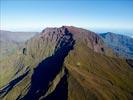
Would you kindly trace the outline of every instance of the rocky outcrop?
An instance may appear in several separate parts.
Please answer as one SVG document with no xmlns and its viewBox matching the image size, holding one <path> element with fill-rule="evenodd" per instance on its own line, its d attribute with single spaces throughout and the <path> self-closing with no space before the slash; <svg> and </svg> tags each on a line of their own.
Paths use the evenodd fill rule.
<svg viewBox="0 0 133 100">
<path fill-rule="evenodd" d="M 15 66 L 17 70 L 14 71 L 14 76 L 11 82 L 15 81 L 17 83 L 12 86 L 8 86 L 9 90 L 4 92 L 0 93 L 1 99 L 14 100 L 14 99 L 21 100 L 25 100 L 29 99 L 36 100 L 51 100 L 55 99 L 68 100 L 87 100 L 92 99 L 90 100 L 99 99 L 105 100 L 120 99 L 129 99 L 133 98 L 132 94 L 133 92 L 133 84 L 132 86 L 133 81 L 132 74 L 133 76 L 132 68 L 126 60 L 110 57 L 110 54 L 107 53 L 109 49 L 105 45 L 102 39 L 98 35 L 93 32 L 89 31 L 83 29 L 70 26 L 63 26 L 59 28 L 45 28 L 42 32 L 31 39 L 27 41 L 22 52 L 19 56 L 19 59 L 15 60 Z M 21 80 L 14 81 L 20 76 L 24 76 Z M 25 76 L 25 72 L 27 72 L 26 76 Z M 113 57 L 113 52 L 112 55 Z"/>
</svg>

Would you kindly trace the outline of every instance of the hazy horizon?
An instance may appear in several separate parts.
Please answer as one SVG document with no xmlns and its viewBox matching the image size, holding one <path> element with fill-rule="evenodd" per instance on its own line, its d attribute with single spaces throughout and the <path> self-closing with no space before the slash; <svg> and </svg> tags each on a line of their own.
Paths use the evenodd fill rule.
<svg viewBox="0 0 133 100">
<path fill-rule="evenodd" d="M 133 6 L 133 1 L 131 0 L 100 0 L 102 1 L 94 0 L 84 0 L 86 1 L 80 0 L 71 0 L 73 1 L 67 0 L 43 0 L 36 0 L 38 1 L 32 0 L 1 0 L 1 21 L 0 26 L 1 30 L 18 31 L 35 31 L 39 32 L 43 30 L 44 28 L 49 27 L 61 27 L 62 25 L 73 26 L 84 28 L 95 32 L 109 32 L 107 31 L 118 33 L 123 33 L 127 34 L 129 33 L 133 33 L 133 17 L 132 19 L 133 14 L 132 11 L 133 9 L 132 4 Z"/>
<path fill-rule="evenodd" d="M 111 29 L 97 28 L 83 27 L 73 26 L 76 27 L 85 29 L 98 33 L 103 33 L 110 32 L 118 34 L 128 35 L 128 36 L 132 35 L 133 37 L 133 30 L 132 29 L 130 30 L 126 29 L 128 30 L 124 29 Z M 29 28 L 24 28 L 14 29 L 16 28 L 12 29 L 4 29 L 0 28 L 0 30 L 6 31 L 17 32 L 40 32 L 44 30 L 44 29 L 48 27 L 41 27 L 39 28 L 33 28 L 35 29 Z M 62 26 L 60 26 L 56 27 L 56 28 L 64 26 L 63 24 Z M 50 27 L 54 27 L 56 26 L 52 26 Z M 70 26 L 68 25 L 67 25 L 65 26 Z"/>
</svg>

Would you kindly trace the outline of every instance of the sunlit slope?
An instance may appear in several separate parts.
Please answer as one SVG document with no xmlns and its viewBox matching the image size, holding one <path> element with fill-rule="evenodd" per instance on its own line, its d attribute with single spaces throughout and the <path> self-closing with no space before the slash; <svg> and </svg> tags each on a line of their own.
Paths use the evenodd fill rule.
<svg viewBox="0 0 133 100">
<path fill-rule="evenodd" d="M 75 49 L 68 55 L 65 61 L 65 64 L 69 72 L 68 85 L 69 94 L 68 97 L 71 100 L 93 100 L 91 99 L 112 100 L 116 99 L 125 100 L 131 100 L 133 97 L 132 92 L 133 94 L 133 72 L 133 68 L 128 65 L 125 60 L 123 60 L 115 58 L 108 57 L 104 55 L 100 54 L 94 52 L 88 48 L 83 44 L 79 46 L 78 43 L 76 46 L 75 44 Z"/>
<path fill-rule="evenodd" d="M 3 72 L 3 77 L 2 81 L 7 81 L 5 78 L 13 76 L 8 82 L 3 83 L 4 85 L 1 89 L 2 92 L 0 93 L 1 99 L 10 100 L 20 99 L 29 100 L 51 100 L 55 99 L 68 100 L 93 100 L 97 99 L 102 100 L 114 100 L 118 99 L 125 100 L 131 100 L 133 97 L 133 69 L 130 63 L 129 65 L 125 59 L 120 59 L 115 56 L 110 48 L 107 48 L 102 40 L 98 35 L 93 32 L 89 31 L 80 28 L 64 26 L 60 28 L 46 28 L 39 34 L 26 42 L 23 48 L 14 60 L 13 66 L 14 66 L 12 71 L 8 70 L 10 74 L 5 77 Z"/>
</svg>

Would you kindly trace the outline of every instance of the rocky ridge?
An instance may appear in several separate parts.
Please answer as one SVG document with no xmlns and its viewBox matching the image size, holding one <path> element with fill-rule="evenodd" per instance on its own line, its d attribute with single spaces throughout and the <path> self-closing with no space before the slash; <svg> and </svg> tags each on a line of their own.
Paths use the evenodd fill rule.
<svg viewBox="0 0 133 100">
<path fill-rule="evenodd" d="M 0 94 L 2 99 L 12 100 L 16 99 L 19 100 L 23 99 L 25 100 L 29 99 L 36 100 L 49 100 L 53 99 L 70 100 L 87 100 L 91 99 L 92 100 L 99 99 L 105 100 L 120 99 L 124 98 L 125 99 L 132 99 L 133 88 L 132 81 L 133 70 L 130 64 L 128 64 L 126 60 L 117 58 L 115 56 L 110 49 L 106 47 L 104 42 L 98 35 L 93 32 L 84 29 L 78 28 L 71 26 L 63 26 L 59 28 L 45 28 L 42 32 L 26 42 L 21 52 L 18 57 L 13 66 L 15 66 L 14 71 L 10 74 L 13 74 L 12 80 L 6 85 L 2 86 Z"/>
</svg>

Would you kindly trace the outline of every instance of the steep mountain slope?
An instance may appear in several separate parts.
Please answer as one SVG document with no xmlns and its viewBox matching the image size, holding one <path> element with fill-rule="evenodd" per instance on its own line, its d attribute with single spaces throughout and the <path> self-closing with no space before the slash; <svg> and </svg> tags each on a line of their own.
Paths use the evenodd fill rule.
<svg viewBox="0 0 133 100">
<path fill-rule="evenodd" d="M 133 59 L 133 38 L 126 36 L 113 33 L 110 32 L 101 34 L 100 35 L 104 41 L 107 45 L 108 47 L 112 48 L 114 52 L 116 52 L 118 56 L 121 56 L 129 59 Z"/>
<path fill-rule="evenodd" d="M 36 32 L 12 32 L 8 31 L 0 30 L 0 60 L 4 59 L 9 56 L 16 52 L 16 50 L 18 50 L 19 49 L 21 45 L 23 45 L 24 42 L 32 37 L 36 34 L 38 33 Z"/>
<path fill-rule="evenodd" d="M 0 83 L 0 87 L 11 79 L 12 76 L 13 78 L 12 72 L 14 72 L 15 68 L 16 67 L 12 67 L 14 62 L 14 60 L 16 60 L 17 59 L 19 54 L 22 51 L 20 51 L 22 46 L 24 45 L 24 42 L 32 37 L 36 34 L 38 33 L 34 32 L 12 32 L 8 31 L 0 30 L 0 80 L 1 78 Z M 2 76 L 4 73 L 4 77 Z"/>
<path fill-rule="evenodd" d="M 120 99 L 122 100 L 129 99 L 129 100 L 133 98 L 133 70 L 131 66 L 133 64 L 129 64 L 127 60 L 121 59 L 116 58 L 113 54 L 110 49 L 107 48 L 101 38 L 93 32 L 89 31 L 80 28 L 64 26 L 59 28 L 46 28 L 39 34 L 28 41 L 26 43 L 22 51 L 18 56 L 17 61 L 16 59 L 13 67 L 14 71 L 10 74 L 13 74 L 12 80 L 4 86 L 2 86 L 0 94 L 2 99 L 11 100 L 53 100 L 57 99 L 62 100 L 96 100 L 94 99 L 105 100 Z"/>
</svg>

